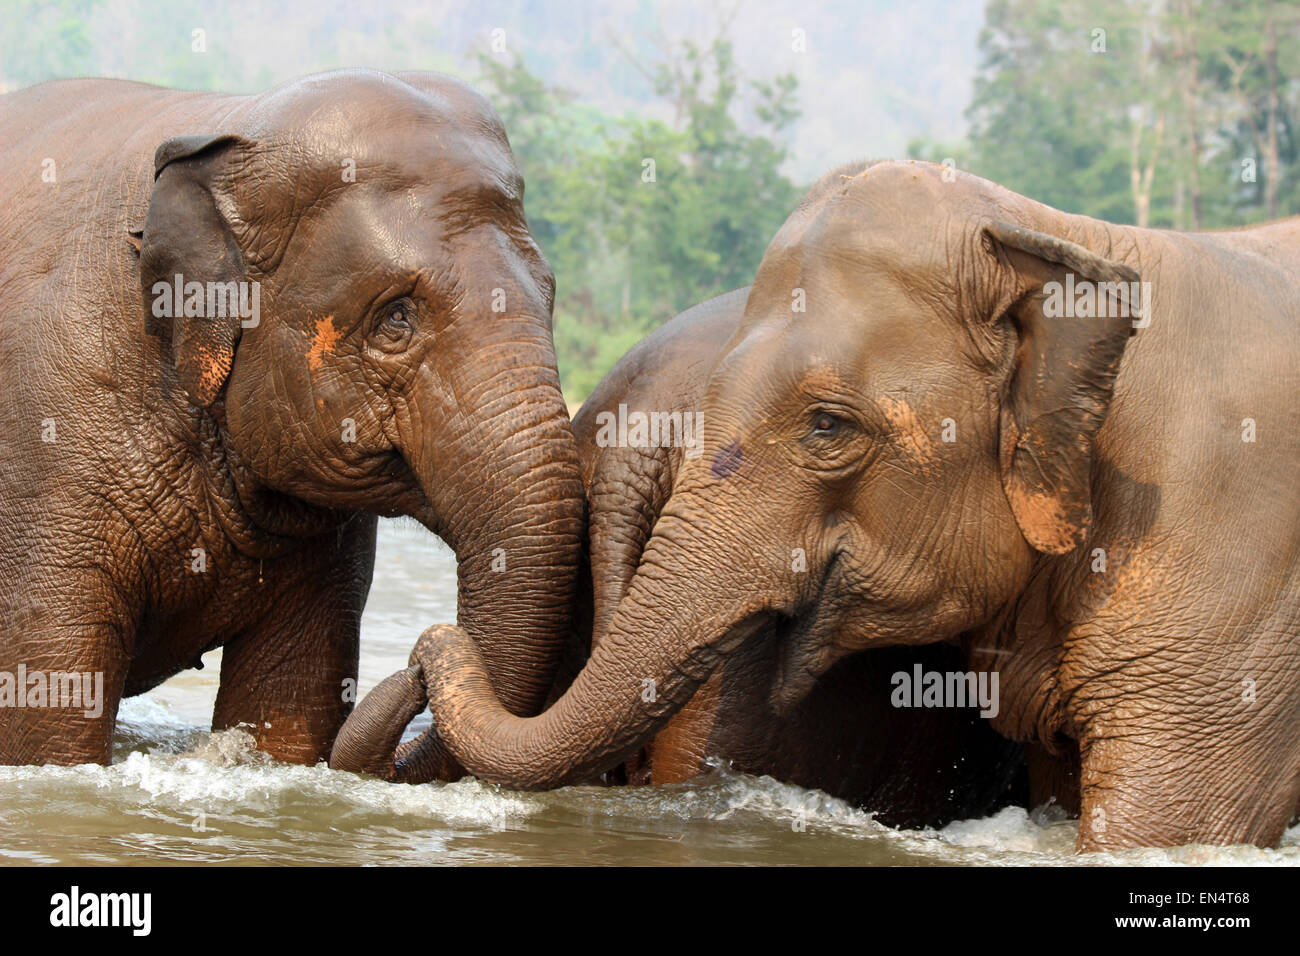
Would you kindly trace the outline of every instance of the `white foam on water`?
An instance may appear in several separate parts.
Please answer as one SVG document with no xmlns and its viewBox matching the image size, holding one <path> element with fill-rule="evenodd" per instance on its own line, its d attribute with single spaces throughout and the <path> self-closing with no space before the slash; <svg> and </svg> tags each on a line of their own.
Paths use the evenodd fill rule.
<svg viewBox="0 0 1300 956">
<path fill-rule="evenodd" d="M 1300 826 L 1288 830 L 1277 850 L 1248 847 L 1186 847 L 1079 856 L 1073 852 L 1077 823 L 1046 813 L 1007 808 L 987 818 L 958 821 L 937 830 L 890 830 L 865 812 L 819 791 L 733 772 L 715 760 L 706 774 L 685 784 L 651 787 L 571 787 L 546 793 L 515 793 L 468 778 L 454 784 L 396 785 L 348 773 L 272 762 L 240 729 L 212 733 L 203 725 L 215 699 L 218 669 L 211 667 L 120 705 L 112 766 L 0 767 L 0 864 L 133 861 L 188 863 L 247 861 L 287 863 L 590 862 L 593 852 L 601 862 L 912 863 L 979 865 L 1300 865 Z M 416 635 L 430 621 L 455 619 L 455 559 L 421 529 L 394 530 L 383 523 L 380 538 L 383 573 L 377 575 L 363 622 L 363 689 L 404 665 Z M 209 830 L 196 833 L 191 826 L 196 814 L 207 814 Z M 429 723 L 425 715 L 407 736 Z"/>
<path fill-rule="evenodd" d="M 940 829 L 894 830 L 876 821 L 873 814 L 819 791 L 809 790 L 769 778 L 733 773 L 715 761 L 710 772 L 690 784 L 648 788 L 623 788 L 622 793 L 638 794 L 641 807 L 688 819 L 730 820 L 750 815 L 787 828 L 797 819 L 811 832 L 871 841 L 885 840 L 908 855 L 942 863 L 973 865 L 999 865 L 1256 866 L 1300 866 L 1300 825 L 1288 829 L 1276 850 L 1249 846 L 1190 846 L 1085 854 L 1075 853 L 1077 822 L 1052 813 L 1031 812 L 1021 807 L 1006 807 L 990 817 L 956 821 Z M 601 791 L 610 811 L 634 809 L 617 787 Z M 572 800 L 573 789 L 557 792 L 556 800 Z"/>
<path fill-rule="evenodd" d="M 197 737 L 197 743 L 180 753 L 136 750 L 110 766 L 0 767 L 0 819 L 22 829 L 25 814 L 70 814 L 94 832 L 94 821 L 131 820 L 132 839 L 149 828 L 139 820 L 186 824 L 197 812 L 209 815 L 234 843 L 213 842 L 213 852 L 235 846 L 248 853 L 266 852 L 267 859 L 292 860 L 299 844 L 315 859 L 338 851 L 339 862 L 368 862 L 390 845 L 405 852 L 404 862 L 436 862 L 453 842 L 459 852 L 491 862 L 536 861 L 518 843 L 492 843 L 489 833 L 542 827 L 574 834 L 570 840 L 678 839 L 686 829 L 708 859 L 726 862 L 729 853 L 769 846 L 776 864 L 792 854 L 815 861 L 822 850 L 831 847 L 841 859 L 975 865 L 1300 865 L 1300 826 L 1289 830 L 1278 849 L 1197 846 L 1082 855 L 1074 854 L 1076 823 L 1010 806 L 987 818 L 955 822 L 939 830 L 891 830 L 843 800 L 768 778 L 736 774 L 717 764 L 705 776 L 685 784 L 654 787 L 572 787 L 546 793 L 515 793 L 469 778 L 452 784 L 396 785 L 326 768 L 279 764 L 255 749 L 251 736 L 240 729 L 211 733 L 169 723 L 165 715 L 142 706 L 132 715 Z M 0 855 L 0 862 L 59 862 L 37 840 Z M 202 850 L 186 845 L 183 861 L 202 861 Z M 351 852 L 348 847 L 363 834 L 366 851 Z M 163 858 L 173 844 L 157 843 Z M 618 860 L 616 847 L 606 858 Z"/>
<path fill-rule="evenodd" d="M 1033 816 L 1022 807 L 1005 807 L 994 815 L 984 818 L 956 821 L 937 831 L 925 831 L 938 840 L 953 847 L 1019 854 L 1061 854 L 1072 853 L 1078 825 L 1071 821 L 1053 821 L 1049 823 Z"/>
<path fill-rule="evenodd" d="M 795 821 L 827 830 L 842 827 L 849 831 L 890 832 L 869 814 L 825 793 L 783 783 L 769 777 L 755 777 L 715 768 L 690 783 L 653 786 L 570 787 L 531 796 L 553 808 L 611 820 L 633 820 L 637 818 L 683 823 L 705 821 L 745 823 L 759 821 L 788 831 Z"/>
<path fill-rule="evenodd" d="M 122 700 L 118 712 L 118 723 L 150 725 L 186 730 L 194 729 L 164 704 L 146 695 L 140 695 Z"/>
<path fill-rule="evenodd" d="M 404 786 L 335 771 L 322 764 L 311 767 L 278 763 L 256 749 L 251 735 L 239 729 L 203 734 L 201 744 L 182 754 L 133 751 L 123 760 L 106 767 L 88 764 L 69 767 L 0 767 L 0 782 L 67 794 L 78 788 L 93 788 L 120 797 L 123 801 L 190 813 L 200 811 L 219 816 L 230 812 L 268 814 L 305 804 L 336 805 L 349 812 L 408 817 L 463 826 L 499 827 L 538 812 L 539 806 L 516 794 L 469 779 L 448 785 Z"/>
<path fill-rule="evenodd" d="M 854 807 L 848 803 L 818 790 L 810 790 L 765 776 L 755 777 L 734 773 L 715 761 L 712 770 L 701 782 L 712 780 L 726 806 L 716 819 L 728 819 L 740 813 L 752 813 L 769 820 L 789 823 L 797 821 L 808 825 L 851 833 L 881 834 L 892 832 L 886 827 L 874 820 L 874 814 Z"/>
<path fill-rule="evenodd" d="M 1074 848 L 1078 822 L 1070 820 L 1046 820 L 1019 807 L 1006 807 L 993 816 L 954 822 L 933 834 L 934 838 L 952 846 L 977 851 L 974 857 L 987 865 L 1022 865 L 1030 863 L 1048 863 L 1058 865 L 1194 866 L 1199 865 L 1237 866 L 1300 865 L 1300 826 L 1289 829 L 1277 849 L 1262 849 L 1252 846 L 1191 846 L 1129 850 L 1102 853 L 1076 854 Z"/>
</svg>

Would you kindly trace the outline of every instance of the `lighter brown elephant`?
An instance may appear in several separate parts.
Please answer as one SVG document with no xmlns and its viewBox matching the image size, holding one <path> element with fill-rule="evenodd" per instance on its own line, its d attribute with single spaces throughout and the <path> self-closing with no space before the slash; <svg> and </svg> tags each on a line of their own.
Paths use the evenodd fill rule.
<svg viewBox="0 0 1300 956">
<path fill-rule="evenodd" d="M 978 178 L 920 162 L 885 162 L 839 170 L 819 182 L 769 245 L 738 329 L 712 372 L 701 407 L 706 425 L 703 454 L 682 468 L 602 642 L 564 696 L 537 718 L 516 718 L 499 706 L 475 646 L 450 625 L 427 630 L 416 650 L 437 728 L 472 773 L 512 787 L 553 787 L 624 759 L 646 743 L 746 639 L 778 620 L 782 666 L 769 691 L 775 706 L 792 706 L 838 661 L 861 649 L 932 642 L 963 634 L 969 667 L 1001 679 L 997 730 L 1079 765 L 1080 850 L 1201 843 L 1274 845 L 1295 813 L 1300 787 L 1300 440 L 1291 418 L 1300 388 L 1300 219 L 1223 233 L 1185 234 L 1114 225 L 1060 212 Z M 805 571 L 791 569 L 794 549 L 808 556 Z"/>
</svg>

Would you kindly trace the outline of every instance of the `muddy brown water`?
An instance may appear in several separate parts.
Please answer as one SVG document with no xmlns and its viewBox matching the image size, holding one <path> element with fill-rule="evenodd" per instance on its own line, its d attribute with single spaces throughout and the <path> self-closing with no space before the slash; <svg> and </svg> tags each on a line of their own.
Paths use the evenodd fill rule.
<svg viewBox="0 0 1300 956">
<path fill-rule="evenodd" d="M 220 651 L 205 656 L 205 670 L 185 672 L 148 694 L 125 702 L 120 713 L 114 760 L 110 767 L 0 767 L 0 864 L 652 864 L 840 864 L 999 865 L 1003 864 L 1300 865 L 1300 826 L 1289 830 L 1278 849 L 1189 847 L 1078 857 L 1073 854 L 1075 825 L 1010 807 L 991 818 L 958 822 L 936 831 L 892 831 L 841 801 L 766 778 L 738 775 L 720 766 L 691 783 L 664 787 L 611 788 L 575 787 L 539 794 L 511 792 L 474 781 L 401 787 L 346 773 L 272 763 L 249 746 L 249 738 L 237 730 L 211 734 L 209 724 L 219 674 Z M 403 665 L 419 632 L 431 623 L 455 620 L 455 560 L 445 546 L 411 522 L 382 522 L 374 583 L 363 621 L 361 693 Z M 410 731 L 427 726 L 427 714 Z"/>
</svg>

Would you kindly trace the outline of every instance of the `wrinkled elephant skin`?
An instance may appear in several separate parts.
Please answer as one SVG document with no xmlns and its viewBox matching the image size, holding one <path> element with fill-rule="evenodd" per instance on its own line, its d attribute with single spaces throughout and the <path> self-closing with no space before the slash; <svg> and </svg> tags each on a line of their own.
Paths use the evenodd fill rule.
<svg viewBox="0 0 1300 956">
<path fill-rule="evenodd" d="M 971 670 L 1000 680 L 995 729 L 1069 763 L 1077 747 L 1081 850 L 1189 844 L 1277 843 L 1300 799 L 1300 437 L 1290 422 L 1300 383 L 1300 219 L 1222 233 L 1182 234 L 1114 225 L 1051 209 L 978 178 L 922 162 L 884 162 L 838 170 L 822 179 L 769 244 L 737 330 L 710 375 L 700 409 L 706 427 L 702 454 L 683 463 L 626 590 L 586 666 L 542 715 L 520 719 L 499 706 L 477 647 L 453 626 L 430 628 L 415 650 L 438 731 L 471 773 L 524 789 L 558 786 L 631 757 L 663 728 L 727 657 L 775 620 L 781 664 L 769 695 L 776 710 L 794 707 L 837 662 L 862 649 L 963 639 Z"/>
<path fill-rule="evenodd" d="M 569 623 L 581 544 L 582 491 L 574 438 L 558 385 L 551 332 L 552 274 L 524 222 L 520 179 L 499 119 L 480 94 L 447 76 L 347 71 L 306 77 L 248 97 L 182 92 L 111 80 L 62 80 L 0 97 L 0 195 L 1 358 L 7 383 L 0 393 L 0 763 L 108 762 L 118 702 L 197 664 L 204 651 L 224 647 L 213 727 L 248 726 L 262 748 L 285 761 L 313 762 L 327 755 L 355 697 L 359 623 L 373 568 L 376 515 L 412 515 L 450 544 L 459 559 L 461 623 L 479 647 L 507 708 L 526 715 L 542 706 Z M 3 679 L 20 671 L 65 674 L 103 689 L 94 706 L 14 706 Z M 436 776 L 461 773 L 433 734 L 410 757 Z M 507 574 L 490 572 L 497 552 L 505 556 Z"/>
</svg>

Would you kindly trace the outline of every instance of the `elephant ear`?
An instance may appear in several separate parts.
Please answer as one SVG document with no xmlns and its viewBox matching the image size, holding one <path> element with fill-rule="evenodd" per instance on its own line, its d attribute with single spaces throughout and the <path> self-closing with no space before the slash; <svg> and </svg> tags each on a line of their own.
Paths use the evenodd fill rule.
<svg viewBox="0 0 1300 956">
<path fill-rule="evenodd" d="M 1012 322 L 1018 339 L 1014 367 L 1001 409 L 1000 462 L 1003 487 L 1021 531 L 1034 549 L 1047 554 L 1066 554 L 1084 542 L 1091 520 L 1092 443 L 1108 412 L 1121 358 L 1133 330 L 1140 300 L 1131 294 L 1140 278 L 1136 271 L 1064 239 L 1002 222 L 991 222 L 983 227 L 987 250 L 1015 275 L 1010 306 L 1002 313 Z M 1084 289 L 1091 283 L 1097 307 L 1090 309 L 1063 308 L 1069 289 Z M 1076 315 L 1075 311 L 1092 311 L 1092 316 Z"/>
<path fill-rule="evenodd" d="M 208 284 L 245 281 L 245 262 L 229 226 L 220 210 L 227 197 L 218 193 L 220 183 L 234 161 L 233 153 L 252 145 L 233 134 L 180 136 L 161 143 L 155 154 L 155 181 L 140 243 L 140 264 L 147 332 L 163 336 L 170 322 L 171 359 L 179 380 L 193 403 L 209 407 L 220 393 L 229 374 L 240 329 L 238 310 L 221 308 L 220 315 L 187 314 L 207 309 L 185 309 L 183 301 L 175 302 L 174 284 L 200 283 L 206 291 Z"/>
</svg>

